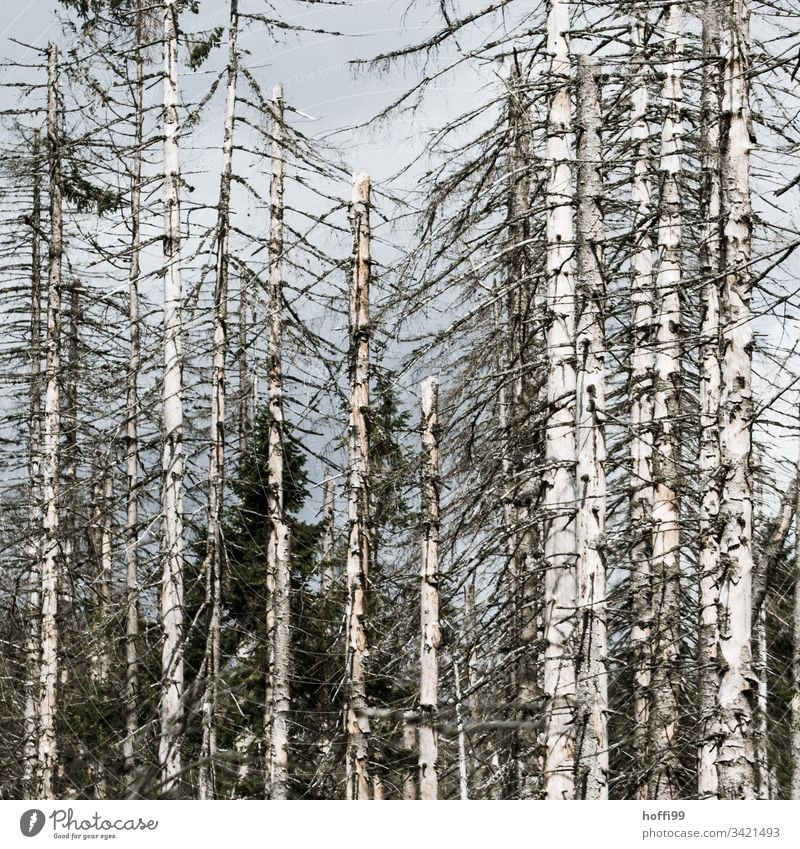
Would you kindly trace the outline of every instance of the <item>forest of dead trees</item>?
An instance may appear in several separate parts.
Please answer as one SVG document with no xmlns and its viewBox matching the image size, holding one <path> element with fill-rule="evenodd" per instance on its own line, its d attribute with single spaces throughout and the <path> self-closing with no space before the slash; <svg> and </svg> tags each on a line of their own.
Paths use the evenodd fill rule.
<svg viewBox="0 0 800 849">
<path fill-rule="evenodd" d="M 0 798 L 379 799 L 800 799 L 800 358 L 798 348 L 800 209 L 800 8 L 792 0 L 600 1 L 444 0 L 388 10 L 320 0 L 53 0 L 46 39 L 12 38 L 4 45 L 0 203 Z M 319 73 L 327 100 L 302 95 L 325 48 L 335 50 L 342 73 Z M 303 70 L 291 82 L 275 73 L 284 52 Z"/>
</svg>

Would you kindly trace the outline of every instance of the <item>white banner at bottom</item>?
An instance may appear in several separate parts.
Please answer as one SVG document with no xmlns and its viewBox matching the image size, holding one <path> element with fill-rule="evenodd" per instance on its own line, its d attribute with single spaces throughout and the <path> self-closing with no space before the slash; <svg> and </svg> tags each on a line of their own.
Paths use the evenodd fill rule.
<svg viewBox="0 0 800 849">
<path fill-rule="evenodd" d="M 155 849 L 205 849 L 249 849 L 254 846 L 275 849 L 412 849 L 424 844 L 433 849 L 572 849 L 576 847 L 667 849 L 674 847 L 757 847 L 800 847 L 800 802 L 462 802 L 361 804 L 319 801 L 293 802 L 225 801 L 138 801 L 0 801 L 0 848 L 87 844 Z"/>
</svg>

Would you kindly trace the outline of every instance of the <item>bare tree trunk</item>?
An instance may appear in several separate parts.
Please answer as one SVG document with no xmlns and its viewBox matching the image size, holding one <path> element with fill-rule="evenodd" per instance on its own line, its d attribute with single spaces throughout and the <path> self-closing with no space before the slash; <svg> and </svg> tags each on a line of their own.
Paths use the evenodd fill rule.
<svg viewBox="0 0 800 849">
<path fill-rule="evenodd" d="M 238 346 L 237 350 L 238 372 L 239 405 L 238 420 L 238 445 L 240 457 L 245 453 L 249 445 L 249 438 L 252 425 L 252 406 L 253 378 L 250 372 L 249 353 L 249 336 L 248 313 L 250 306 L 250 273 L 245 267 L 239 266 L 239 287 L 240 297 L 237 317 L 238 325 Z"/>
<path fill-rule="evenodd" d="M 107 688 L 111 666 L 110 647 L 105 633 L 111 616 L 110 606 L 111 598 L 113 530 L 112 526 L 113 508 L 113 480 L 109 459 L 101 457 L 98 449 L 93 459 L 93 480 L 91 534 L 95 566 L 93 601 L 91 658 L 90 673 L 92 681 L 101 694 Z M 94 788 L 94 797 L 98 799 L 107 798 L 107 789 L 105 753 L 97 750 L 93 755 L 89 770 Z"/>
<path fill-rule="evenodd" d="M 608 701 L 605 552 L 606 481 L 605 476 L 605 285 L 603 276 L 602 251 L 604 236 L 602 210 L 601 115 L 596 63 L 581 55 L 579 62 L 577 88 L 577 143 L 578 159 L 577 196 L 577 278 L 576 354 L 577 368 L 577 513 L 576 520 L 579 629 L 576 665 L 576 799 L 606 799 L 608 795 L 608 740 L 607 723 Z"/>
<path fill-rule="evenodd" d="M 466 754 L 462 700 L 458 662 L 454 660 L 454 685 L 455 689 L 458 750 L 459 778 L 459 782 L 460 800 L 469 800 L 467 760 Z"/>
<path fill-rule="evenodd" d="M 717 759 L 719 797 L 725 800 L 754 797 L 752 710 L 753 704 L 751 637 L 752 573 L 752 481 L 751 458 L 752 398 L 752 329 L 750 325 L 752 216 L 749 180 L 750 122 L 748 73 L 749 15 L 746 0 L 731 0 L 724 13 L 720 51 L 724 62 L 721 147 L 722 197 L 722 375 L 720 405 L 720 448 L 723 479 L 720 512 L 721 537 L 720 554 L 718 659 L 721 667 L 718 707 L 721 730 Z"/>
<path fill-rule="evenodd" d="M 534 420 L 536 409 L 543 401 L 540 388 L 535 385 L 535 365 L 541 354 L 537 331 L 542 318 L 538 313 L 530 252 L 530 206 L 532 159 L 531 119 L 527 103 L 528 82 L 517 64 L 509 79 L 509 127 L 511 135 L 508 196 L 509 277 L 507 346 L 510 358 L 502 351 L 500 371 L 502 381 L 500 420 L 503 436 L 503 450 L 506 532 L 508 539 L 509 574 L 515 618 L 514 631 L 519 641 L 519 659 L 512 671 L 514 697 L 519 707 L 519 720 L 531 719 L 540 709 L 542 692 L 540 651 L 542 594 L 541 531 L 537 514 L 532 509 L 540 490 L 541 446 Z M 515 755 L 512 773 L 515 794 L 523 798 L 539 798 L 541 794 L 542 765 L 536 732 L 524 726 L 511 732 L 511 748 Z M 513 373 L 509 405 L 504 375 Z"/>
<path fill-rule="evenodd" d="M 59 514 L 60 431 L 61 325 L 61 302 L 63 238 L 59 93 L 58 88 L 58 49 L 52 42 L 48 49 L 48 147 L 50 210 L 50 238 L 48 268 L 48 325 L 47 329 L 45 411 L 43 450 L 44 457 L 43 484 L 44 526 L 41 575 L 42 581 L 41 649 L 38 760 L 39 796 L 44 799 L 55 798 L 55 779 L 58 759 L 56 729 L 57 716 L 58 652 L 58 596 L 61 566 Z"/>
<path fill-rule="evenodd" d="M 409 767 L 405 771 L 403 777 L 402 796 L 403 800 L 417 800 L 417 780 L 419 769 L 414 769 L 409 763 Z M 408 722 L 404 722 L 403 731 L 403 747 L 410 761 L 412 753 L 417 749 L 417 732 L 415 726 Z"/>
<path fill-rule="evenodd" d="M 547 187 L 547 334 L 548 368 L 544 495 L 545 517 L 545 632 L 546 646 L 544 666 L 545 716 L 545 782 L 547 799 L 573 799 L 575 670 L 573 657 L 576 605 L 575 471 L 576 453 L 575 428 L 575 320 L 574 243 L 572 169 L 569 137 L 572 123 L 569 48 L 570 9 L 568 0 L 549 0 L 547 24 L 547 52 L 550 57 L 550 97 L 547 127 L 548 182 Z"/>
<path fill-rule="evenodd" d="M 323 551 L 321 559 L 321 590 L 324 596 L 331 591 L 335 578 L 334 552 L 335 544 L 335 486 L 332 478 L 326 477 L 324 483 L 323 510 L 323 524 L 324 528 L 323 545 Z"/>
<path fill-rule="evenodd" d="M 163 568 L 161 600 L 161 614 L 163 631 L 159 761 L 162 773 L 162 791 L 167 794 L 174 789 L 181 771 L 181 741 L 183 728 L 184 660 L 183 566 L 184 561 L 183 518 L 183 473 L 184 463 L 182 439 L 183 415 L 180 226 L 180 170 L 178 146 L 178 43 L 177 28 L 178 9 L 176 0 L 164 0 L 164 74 L 163 83 L 164 105 L 164 215 L 165 221 L 164 254 L 166 268 L 164 279 L 164 329 L 162 501 L 163 524 L 161 557 Z"/>
<path fill-rule="evenodd" d="M 223 148 L 223 161 L 218 204 L 216 273 L 215 277 L 211 404 L 211 422 L 209 472 L 208 521 L 204 570 L 206 581 L 206 600 L 209 616 L 204 662 L 206 679 L 203 697 L 201 759 L 198 774 L 198 794 L 200 799 L 216 798 L 215 760 L 217 756 L 217 724 L 216 713 L 219 694 L 222 571 L 225 557 L 224 543 L 222 534 L 225 472 L 224 466 L 225 436 L 227 332 L 228 310 L 230 203 L 238 57 L 237 47 L 238 27 L 238 1 L 230 0 L 229 45 Z"/>
<path fill-rule="evenodd" d="M 656 283 L 656 330 L 653 469 L 654 477 L 652 588 L 653 621 L 649 764 L 651 797 L 658 799 L 675 799 L 679 793 L 677 781 L 679 766 L 677 751 L 678 715 L 678 692 L 680 684 L 680 536 L 679 481 L 680 443 L 678 429 L 680 409 L 681 357 L 682 200 L 681 195 L 682 77 L 682 31 L 684 15 L 681 4 L 673 3 L 669 8 L 665 29 L 665 40 L 668 53 L 662 95 L 665 111 L 661 137 L 660 167 L 662 184 L 657 221 L 659 261 Z"/>
<path fill-rule="evenodd" d="M 512 330 L 501 321 L 499 308 L 495 308 L 494 330 L 497 341 L 497 371 L 500 376 L 497 401 L 497 419 L 502 476 L 502 524 L 505 546 L 507 602 L 511 610 L 511 626 L 516 648 L 523 638 L 521 577 L 525 572 L 526 563 L 522 550 L 526 541 L 521 536 L 518 523 L 521 517 L 515 506 L 515 494 L 514 465 L 512 461 L 512 439 L 513 433 L 510 397 L 514 399 L 505 377 L 510 371 L 509 352 L 515 347 Z M 509 733 L 509 739 L 497 741 L 488 736 L 485 741 L 491 754 L 488 759 L 493 768 L 488 779 L 492 792 L 502 795 L 502 776 L 509 771 L 500 765 L 497 748 L 506 749 L 509 760 L 515 760 L 512 766 L 517 785 L 522 770 L 518 753 L 517 730 Z M 507 680 L 508 691 L 523 704 L 525 698 L 533 699 L 534 693 L 520 691 L 519 675 L 522 664 L 510 664 L 504 676 Z M 522 298 L 519 282 L 511 279 L 509 322 L 514 327 L 516 306 Z M 470 646 L 470 656 L 477 663 L 477 645 L 474 639 Z M 468 664 L 468 675 L 474 669 Z M 474 615 L 474 594 L 471 609 Z M 472 703 L 477 705 L 477 695 Z M 512 201 L 516 193 L 511 192 Z"/>
<path fill-rule="evenodd" d="M 370 456 L 367 418 L 369 411 L 369 344 L 371 336 L 369 313 L 370 257 L 370 229 L 369 225 L 370 181 L 366 172 L 354 176 L 350 216 L 353 235 L 353 255 L 349 310 L 350 343 L 349 364 L 350 411 L 348 433 L 349 470 L 348 475 L 348 508 L 349 530 L 347 563 L 346 640 L 346 695 L 345 718 L 346 746 L 346 799 L 365 800 L 370 799 L 372 786 L 369 769 L 369 750 L 370 726 L 367 712 L 366 663 L 368 651 L 367 607 L 367 587 L 373 547 L 370 508 Z"/>
<path fill-rule="evenodd" d="M 269 395 L 268 482 L 270 519 L 268 543 L 268 574 L 271 578 L 271 597 L 273 609 L 273 619 L 271 632 L 270 703 L 267 710 L 270 794 L 272 799 L 286 799 L 288 792 L 288 721 L 290 706 L 290 588 L 289 529 L 285 522 L 283 500 L 284 473 L 283 462 L 283 394 L 282 361 L 284 175 L 285 140 L 283 88 L 279 85 L 274 87 L 272 103 L 273 127 L 270 233 L 269 250 L 269 350 L 268 387 Z"/>
<path fill-rule="evenodd" d="M 435 378 L 428 378 L 421 386 L 422 434 L 422 496 L 423 522 L 421 593 L 420 725 L 419 730 L 419 774 L 420 800 L 434 800 L 438 798 L 438 744 L 435 724 L 438 705 L 438 650 L 441 640 L 439 620 L 439 574 L 438 559 L 439 513 L 438 386 Z"/>
<path fill-rule="evenodd" d="M 37 763 L 37 738 L 39 727 L 39 672 L 41 645 L 41 583 L 43 512 L 42 494 L 42 385 L 41 362 L 42 349 L 41 328 L 41 170 L 41 134 L 38 128 L 33 131 L 33 198 L 31 218 L 31 311 L 30 338 L 30 393 L 28 451 L 29 509 L 29 541 L 28 630 L 26 644 L 27 666 L 25 684 L 23 794 L 27 799 L 36 792 L 35 782 Z"/>
<path fill-rule="evenodd" d="M 629 391 L 631 426 L 630 452 L 631 466 L 630 498 L 632 627 L 630 636 L 633 674 L 633 748 L 636 771 L 635 799 L 649 799 L 648 751 L 651 684 L 652 588 L 653 431 L 653 401 L 654 261 L 650 222 L 652 213 L 651 194 L 650 130 L 648 120 L 649 94 L 649 75 L 645 52 L 646 19 L 641 11 L 632 22 L 633 58 L 636 68 L 631 96 L 631 137 L 634 149 L 634 163 L 631 188 L 631 200 L 634 212 L 631 284 L 631 319 L 633 342 Z"/>
<path fill-rule="evenodd" d="M 701 737 L 698 749 L 698 798 L 716 798 L 718 793 L 716 763 L 719 728 L 716 724 L 716 702 L 719 685 L 717 658 L 718 626 L 717 615 L 719 571 L 719 473 L 720 465 L 718 417 L 721 375 L 719 357 L 719 331 L 720 215 L 721 191 L 719 167 L 720 110 L 719 95 L 719 12 L 716 0 L 706 0 L 703 12 L 703 49 L 704 59 L 702 83 L 703 151 L 701 209 L 703 232 L 701 251 L 701 275 L 703 282 L 701 297 L 700 404 L 700 446 L 698 463 L 702 486 L 698 561 L 699 581 L 699 625 L 698 648 L 699 702 Z"/>
<path fill-rule="evenodd" d="M 125 692 L 126 716 L 126 734 L 122 746 L 127 794 L 132 795 L 137 761 L 136 756 L 136 737 L 138 729 L 138 702 L 139 574 L 138 530 L 139 516 L 139 464 L 138 403 L 139 375 L 141 366 L 139 288 L 141 240 L 141 209 L 144 79 L 142 0 L 137 0 L 135 26 L 135 57 L 136 75 L 134 93 L 134 156 L 131 183 L 131 251 L 129 271 L 129 349 L 127 374 L 126 425 L 126 515 L 125 538 L 126 588 L 126 634 L 125 643 L 126 665 Z"/>
</svg>

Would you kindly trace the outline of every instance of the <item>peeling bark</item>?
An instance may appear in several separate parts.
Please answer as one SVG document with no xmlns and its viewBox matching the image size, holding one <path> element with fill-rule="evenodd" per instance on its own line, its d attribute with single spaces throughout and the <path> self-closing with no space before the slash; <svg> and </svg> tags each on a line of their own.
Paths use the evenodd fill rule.
<svg viewBox="0 0 800 849">
<path fill-rule="evenodd" d="M 159 759 L 164 794 L 174 791 L 181 772 L 181 744 L 184 719 L 184 647 L 183 570 L 184 565 L 183 500 L 184 452 L 182 441 L 183 418 L 181 289 L 180 170 L 178 143 L 178 8 L 176 0 L 164 0 L 163 12 L 164 82 L 164 261 L 164 328 L 162 498 L 162 564 L 161 619 L 163 632 Z"/>
<path fill-rule="evenodd" d="M 575 797 L 581 799 L 606 799 L 608 795 L 608 738 L 607 723 L 608 701 L 605 551 L 606 478 L 605 411 L 605 284 L 603 274 L 602 160 L 601 117 L 597 65 L 585 55 L 579 58 L 577 86 L 577 259 L 576 326 L 577 401 L 576 416 L 577 456 L 576 474 L 577 488 L 576 543 L 577 556 L 578 630 L 576 668 L 576 724 Z"/>
<path fill-rule="evenodd" d="M 667 57 L 662 95 L 665 113 L 662 127 L 660 159 L 661 185 L 657 223 L 659 264 L 656 279 L 656 296 L 653 424 L 654 428 L 653 474 L 654 479 L 652 577 L 652 602 L 653 610 L 651 702 L 649 720 L 648 764 L 650 768 L 649 793 L 654 799 L 673 799 L 678 797 L 678 692 L 681 685 L 680 632 L 680 438 L 679 431 L 681 379 L 682 200 L 681 196 L 682 106 L 682 35 L 684 12 L 681 4 L 673 3 L 669 7 L 665 29 Z"/>
<path fill-rule="evenodd" d="M 419 778 L 420 800 L 434 800 L 438 798 L 438 740 L 435 726 L 438 706 L 438 651 L 441 640 L 439 620 L 439 573 L 438 560 L 439 512 L 438 385 L 434 377 L 422 383 L 421 407 L 422 411 L 422 480 L 421 493 L 423 509 L 423 522 L 421 588 L 420 724 L 418 732 L 419 744 Z"/>
<path fill-rule="evenodd" d="M 719 630 L 718 655 L 721 671 L 718 699 L 719 744 L 717 756 L 718 790 L 721 799 L 745 799 L 754 797 L 752 712 L 754 697 L 751 642 L 752 570 L 752 355 L 753 341 L 750 323 L 752 217 L 749 178 L 750 124 L 748 70 L 749 66 L 749 11 L 745 0 L 730 0 L 723 18 L 721 49 L 723 64 L 721 151 L 723 236 L 722 241 L 721 321 L 722 327 L 722 374 L 720 400 L 720 452 L 722 469 L 720 567 L 718 616 Z"/>
<path fill-rule="evenodd" d="M 346 656 L 346 695 L 345 718 L 346 748 L 346 798 L 354 800 L 365 800 L 371 798 L 372 786 L 369 769 L 369 740 L 371 731 L 367 710 L 366 665 L 368 653 L 367 606 L 367 587 L 373 547 L 370 508 L 370 473 L 368 417 L 369 407 L 369 344 L 371 336 L 369 312 L 370 258 L 370 229 L 369 225 L 370 183 L 367 173 L 355 174 L 350 215 L 353 238 L 353 255 L 349 311 L 350 344 L 349 363 L 350 412 L 348 434 L 349 469 L 348 474 L 348 509 L 349 529 L 347 563 Z"/>
<path fill-rule="evenodd" d="M 544 777 L 547 799 L 573 799 L 575 670 L 573 658 L 576 608 L 575 469 L 576 455 L 575 422 L 576 377 L 575 372 L 575 308 L 573 196 L 570 140 L 572 127 L 569 49 L 570 6 L 565 0 L 550 0 L 547 21 L 547 52 L 550 57 L 550 97 L 547 124 L 547 152 L 548 174 L 546 201 L 547 215 L 547 345 L 548 359 L 544 489 L 545 525 L 545 652 L 544 669 L 545 717 L 545 754 Z"/>
<path fill-rule="evenodd" d="M 48 322 L 47 326 L 45 412 L 43 443 L 43 495 L 44 515 L 41 578 L 41 648 L 38 751 L 38 796 L 44 799 L 53 799 L 56 795 L 55 781 L 58 761 L 56 725 L 58 716 L 57 691 L 59 674 L 58 651 L 58 600 L 62 566 L 60 543 L 59 500 L 61 417 L 60 383 L 61 379 L 61 303 L 63 235 L 58 51 L 52 42 L 48 49 L 48 99 L 47 150 L 49 169 L 50 218 L 50 239 L 48 265 Z"/>
</svg>

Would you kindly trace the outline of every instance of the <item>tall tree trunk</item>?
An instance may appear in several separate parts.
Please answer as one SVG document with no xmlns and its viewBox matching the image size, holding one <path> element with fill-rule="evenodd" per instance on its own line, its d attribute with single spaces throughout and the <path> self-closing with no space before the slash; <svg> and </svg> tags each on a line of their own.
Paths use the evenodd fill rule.
<svg viewBox="0 0 800 849">
<path fill-rule="evenodd" d="M 42 348 L 41 329 L 41 168 L 41 134 L 38 128 L 33 131 L 33 191 L 31 220 L 31 297 L 30 350 L 30 394 L 28 448 L 29 540 L 28 628 L 26 644 L 26 656 L 27 666 L 25 684 L 23 794 L 27 799 L 36 792 L 35 781 L 37 762 L 37 738 L 39 722 L 39 669 L 41 645 L 41 583 L 43 512 L 42 494 L 42 385 L 41 362 Z"/>
<path fill-rule="evenodd" d="M 454 660 L 454 685 L 456 701 L 455 707 L 456 711 L 459 776 L 460 800 L 468 800 L 469 796 L 468 781 L 468 771 L 465 740 L 464 723 L 462 704 L 462 695 L 458 662 Z"/>
<path fill-rule="evenodd" d="M 250 308 L 250 282 L 251 276 L 246 267 L 239 265 L 239 287 L 240 297 L 237 318 L 238 339 L 237 352 L 239 394 L 238 399 L 238 447 L 240 457 L 247 451 L 252 424 L 252 405 L 253 377 L 250 372 L 249 351 L 249 333 L 248 312 Z"/>
<path fill-rule="evenodd" d="M 50 238 L 48 268 L 48 318 L 46 352 L 46 379 L 43 451 L 43 491 L 44 519 L 41 576 L 42 580 L 41 647 L 38 761 L 39 797 L 52 800 L 56 794 L 55 781 L 58 757 L 56 730 L 57 717 L 58 653 L 58 599 L 61 565 L 59 515 L 60 432 L 61 326 L 61 302 L 63 238 L 62 204 L 58 49 L 51 43 L 48 49 L 48 144 L 50 211 Z"/>
<path fill-rule="evenodd" d="M 438 386 L 435 378 L 428 378 L 421 386 L 422 434 L 422 485 L 421 490 L 423 518 L 421 597 L 420 722 L 418 734 L 419 740 L 419 778 L 420 800 L 434 800 L 438 798 L 438 743 L 435 725 L 438 705 L 438 650 L 441 640 L 439 620 L 439 568 L 438 563 L 439 507 Z"/>
<path fill-rule="evenodd" d="M 630 492 L 631 568 L 631 590 L 633 617 L 630 637 L 633 679 L 633 748 L 636 777 L 634 795 L 638 800 L 650 798 L 648 763 L 649 716 L 651 695 L 652 573 L 653 443 L 653 406 L 654 258 L 650 223 L 652 214 L 651 193 L 650 129 L 648 119 L 650 73 L 645 53 L 646 13 L 639 11 L 632 22 L 633 60 L 636 67 L 631 95 L 631 136 L 634 152 L 634 162 L 631 186 L 631 200 L 634 214 L 630 301 L 633 344 L 630 365 L 629 400 L 631 424 L 630 454 L 631 466 Z"/>
<path fill-rule="evenodd" d="M 125 453 L 126 485 L 125 561 L 126 569 L 126 632 L 125 643 L 126 673 L 125 682 L 126 734 L 122 744 L 126 790 L 127 795 L 132 795 L 136 764 L 136 737 L 138 729 L 138 651 L 139 621 L 138 529 L 139 519 L 139 462 L 138 405 L 139 373 L 141 369 L 139 291 L 141 238 L 141 210 L 144 76 L 142 0 L 137 0 L 135 26 L 134 148 L 133 171 L 131 178 L 131 205 L 130 209 L 131 249 L 129 272 L 129 348 L 127 370 L 126 427 L 126 449 Z"/>
<path fill-rule="evenodd" d="M 164 106 L 164 257 L 166 266 L 164 280 L 164 329 L 162 501 L 163 528 L 161 557 L 163 569 L 161 597 L 161 614 L 163 631 L 159 761 L 162 773 L 162 792 L 168 793 L 174 790 L 181 771 L 181 744 L 184 714 L 183 576 L 184 554 L 183 525 L 183 476 L 184 462 L 182 438 L 183 419 L 181 290 L 180 171 L 178 144 L 178 8 L 176 0 L 164 0 L 164 73 L 163 84 Z"/>
<path fill-rule="evenodd" d="M 519 720 L 531 720 L 541 708 L 541 663 L 539 658 L 542 594 L 540 528 L 533 506 L 540 488 L 541 446 L 534 422 L 537 407 L 542 403 L 541 386 L 536 385 L 536 361 L 542 354 L 536 332 L 542 316 L 538 315 L 530 250 L 531 232 L 530 213 L 532 140 L 531 119 L 527 103 L 528 82 L 517 65 L 509 81 L 509 125 L 511 137 L 508 195 L 508 236 L 509 240 L 508 347 L 511 358 L 501 357 L 501 380 L 510 370 L 513 375 L 510 403 L 504 397 L 504 405 L 510 407 L 510 414 L 501 412 L 504 444 L 505 490 L 507 499 L 509 568 L 515 619 L 514 630 L 520 643 L 520 659 L 513 671 L 514 697 L 519 707 Z M 536 731 L 524 726 L 513 733 L 512 750 L 517 751 L 512 775 L 515 794 L 523 798 L 539 798 L 541 793 L 542 766 Z M 509 393 L 504 385 L 500 391 L 505 396 Z"/>
<path fill-rule="evenodd" d="M 208 521 L 204 570 L 206 582 L 206 599 L 209 617 L 204 659 L 205 675 L 202 718 L 203 724 L 200 767 L 198 773 L 198 793 L 200 799 L 213 799 L 216 795 L 217 720 L 216 716 L 220 667 L 221 591 L 225 553 L 222 532 L 224 501 L 224 473 L 226 388 L 229 257 L 230 203 L 237 76 L 238 72 L 238 1 L 230 0 L 229 45 L 223 147 L 223 161 L 218 203 L 216 272 L 215 276 L 211 403 L 211 422 L 209 471 Z"/>
<path fill-rule="evenodd" d="M 605 550 L 606 481 L 605 476 L 605 289 L 602 253 L 604 234 L 602 211 L 601 115 L 596 64 L 583 55 L 579 61 L 577 87 L 577 279 L 576 351 L 577 373 L 577 514 L 576 518 L 577 562 L 576 566 L 579 616 L 576 664 L 576 799 L 604 799 L 608 797 L 608 740 L 607 723 L 608 701 Z"/>
<path fill-rule="evenodd" d="M 324 531 L 320 578 L 322 595 L 327 595 L 333 586 L 335 578 L 334 552 L 335 544 L 335 487 L 333 479 L 326 476 L 324 482 L 323 509 L 323 523 Z"/>
<path fill-rule="evenodd" d="M 569 49 L 570 8 L 568 0 L 549 0 L 547 23 L 547 52 L 550 57 L 550 97 L 547 124 L 548 181 L 547 186 L 547 342 L 548 362 L 544 496 L 545 516 L 545 630 L 546 648 L 544 665 L 545 715 L 545 782 L 547 799 L 571 799 L 573 795 L 575 669 L 573 656 L 576 608 L 575 466 L 576 458 L 575 421 L 575 312 L 573 196 L 570 136 L 572 127 Z"/>
<path fill-rule="evenodd" d="M 682 230 L 681 207 L 682 40 L 683 8 L 678 2 L 669 6 L 665 28 L 665 48 L 667 55 L 662 96 L 665 112 L 662 126 L 660 159 L 661 185 L 657 224 L 659 260 L 656 282 L 656 336 L 654 406 L 653 412 L 654 432 L 653 474 L 654 478 L 652 579 L 653 633 L 649 757 L 651 797 L 659 800 L 678 797 L 678 693 L 680 686 L 680 537 L 679 482 L 680 445 L 678 422 L 680 413 Z"/>
<path fill-rule="evenodd" d="M 752 474 L 751 463 L 752 395 L 752 329 L 750 325 L 752 216 L 749 180 L 750 123 L 749 100 L 749 11 L 745 0 L 731 0 L 724 13 L 720 51 L 724 62 L 721 141 L 722 207 L 722 374 L 720 404 L 720 449 L 723 480 L 720 508 L 721 537 L 718 621 L 719 631 L 718 657 L 721 669 L 718 703 L 720 734 L 717 762 L 720 799 L 752 798 L 754 794 L 752 710 L 753 706 L 753 680 L 751 647 L 752 559 Z"/>
<path fill-rule="evenodd" d="M 271 655 L 269 691 L 270 699 L 267 709 L 270 796 L 274 799 L 286 799 L 288 791 L 288 720 L 290 705 L 290 587 L 289 530 L 284 518 L 283 417 L 283 390 L 282 365 L 284 174 L 285 142 L 283 88 L 279 84 L 274 88 L 272 105 L 273 131 L 270 234 L 269 247 L 269 339 L 268 362 L 269 422 L 268 449 L 268 491 L 270 514 L 268 544 L 268 578 L 271 584 L 269 596 L 272 606 L 271 647 Z"/>
<path fill-rule="evenodd" d="M 353 235 L 353 254 L 349 304 L 350 349 L 349 359 L 348 504 L 349 532 L 347 562 L 346 638 L 346 695 L 345 718 L 346 748 L 346 799 L 365 800 L 370 799 L 372 786 L 369 769 L 369 749 L 370 727 L 367 711 L 366 664 L 368 649 L 367 606 L 367 587 L 373 547 L 370 508 L 370 457 L 368 424 L 369 404 L 369 344 L 371 336 L 369 313 L 370 257 L 370 228 L 369 224 L 370 182 L 366 172 L 354 176 L 350 216 Z"/>
<path fill-rule="evenodd" d="M 106 632 L 111 616 L 110 604 L 111 600 L 113 525 L 113 480 L 109 457 L 101 457 L 98 449 L 93 459 L 92 481 L 91 534 L 94 561 L 91 662 L 90 667 L 91 679 L 100 698 L 104 698 L 111 667 L 111 654 Z M 106 798 L 107 792 L 105 753 L 101 750 L 93 753 L 89 770 L 94 788 L 94 798 L 99 799 Z"/>
<path fill-rule="evenodd" d="M 78 621 L 74 601 L 74 586 L 80 578 L 78 564 L 81 552 L 80 541 L 81 530 L 80 526 L 81 498 L 78 477 L 79 452 L 78 445 L 78 415 L 79 401 L 78 394 L 80 367 L 80 316 L 81 304 L 80 281 L 69 275 L 65 283 L 68 306 L 66 311 L 65 348 L 66 357 L 62 365 L 62 471 L 62 525 L 61 532 L 63 560 L 59 590 L 59 607 L 61 647 L 62 655 L 67 656 L 75 636 L 75 629 L 69 626 Z M 70 664 L 63 664 L 60 670 L 61 682 L 65 685 L 72 670 Z"/>
<path fill-rule="evenodd" d="M 699 703 L 701 734 L 698 750 L 698 798 L 716 798 L 718 790 L 716 768 L 718 729 L 716 725 L 716 702 L 719 685 L 717 657 L 718 627 L 717 616 L 719 569 L 719 474 L 720 464 L 718 415 L 721 375 L 719 357 L 720 204 L 721 200 L 719 149 L 720 132 L 719 11 L 716 0 L 706 0 L 703 11 L 703 46 L 702 107 L 703 127 L 701 217 L 703 229 L 701 249 L 701 337 L 699 390 L 700 400 L 700 446 L 698 463 L 701 480 L 700 524 L 698 566 L 699 576 L 699 624 L 698 647 Z"/>
</svg>

